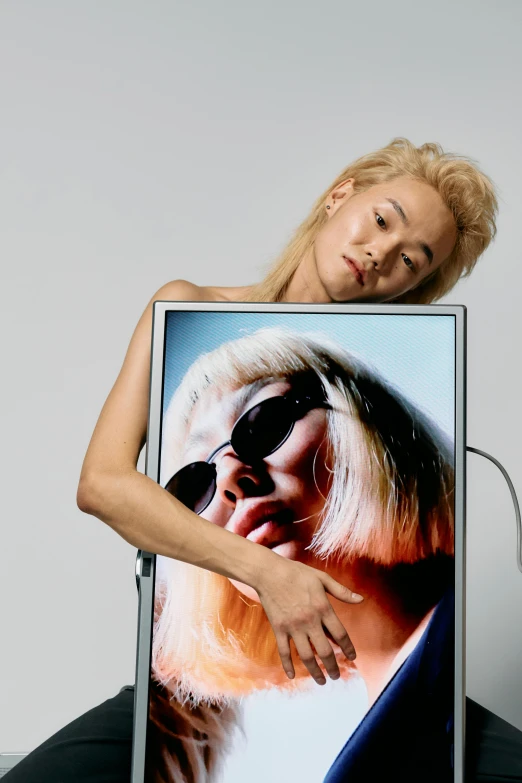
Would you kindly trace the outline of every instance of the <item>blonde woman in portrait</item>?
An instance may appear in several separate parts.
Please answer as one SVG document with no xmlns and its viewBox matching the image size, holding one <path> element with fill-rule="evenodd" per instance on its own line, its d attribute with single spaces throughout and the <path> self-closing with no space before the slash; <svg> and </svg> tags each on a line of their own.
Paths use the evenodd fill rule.
<svg viewBox="0 0 522 783">
<path fill-rule="evenodd" d="M 443 151 L 438 144 L 415 145 L 403 138 L 350 163 L 314 203 L 313 208 L 262 282 L 242 287 L 201 286 L 177 279 L 161 287 L 150 300 L 134 331 L 121 371 L 103 407 L 84 460 L 77 495 L 79 508 L 107 523 L 132 546 L 207 569 L 255 589 L 272 627 L 279 628 L 279 638 L 292 638 L 296 647 L 296 662 L 304 657 L 312 636 L 320 645 L 332 645 L 322 629 L 325 618 L 334 629 L 333 639 L 348 657 L 353 649 L 349 633 L 333 610 L 330 597 L 348 604 L 357 600 L 349 586 L 342 585 L 323 572 L 296 561 L 291 561 L 201 518 L 135 467 L 146 440 L 148 404 L 152 307 L 155 300 L 212 301 L 364 302 L 431 303 L 446 295 L 461 278 L 469 275 L 494 236 L 497 201 L 493 184 L 471 160 Z M 133 693 L 131 686 L 68 725 L 40 746 L 6 776 L 7 783 L 31 783 L 42 780 L 42 769 L 49 780 L 118 783 L 129 780 L 132 739 Z M 496 755 L 491 781 L 500 780 L 504 767 L 519 763 L 522 777 L 521 745 L 518 736 Z M 478 749 L 486 745 L 489 716 L 480 714 L 473 743 Z M 284 647 L 279 652 L 283 668 L 291 677 L 294 666 Z M 320 679 L 315 665 L 310 661 L 313 679 Z M 475 779 L 481 780 L 480 760 Z M 202 736 L 207 717 L 201 717 Z M 190 718 L 197 721 L 197 709 Z"/>
<path fill-rule="evenodd" d="M 429 626 L 436 605 L 452 587 L 454 542 L 452 444 L 440 430 L 375 372 L 333 342 L 271 327 L 234 340 L 199 358 L 189 370 L 169 405 L 163 425 L 162 472 L 167 490 L 211 522 L 266 547 L 280 556 L 323 570 L 341 584 L 351 583 L 366 599 L 356 606 L 334 601 L 336 613 L 350 632 L 358 657 L 350 662 L 335 645 L 337 675 L 349 680 L 357 669 L 366 684 L 369 706 L 384 720 L 378 697 Z M 162 560 L 156 587 L 156 620 L 153 641 L 153 673 L 164 689 L 155 712 L 157 726 L 163 730 L 163 746 L 157 754 L 157 781 L 204 783 L 219 779 L 218 755 L 225 757 L 233 732 L 232 710 L 239 698 L 261 689 L 296 690 L 311 683 L 307 667 L 297 661 L 295 679 L 288 680 L 281 668 L 277 642 L 254 589 L 194 566 Z M 437 659 L 437 705 L 430 695 L 432 682 L 412 700 L 402 683 L 393 705 L 387 707 L 388 721 L 396 727 L 405 711 L 414 712 L 418 737 L 409 728 L 407 744 L 418 749 L 412 779 L 451 780 L 451 733 L 446 728 L 453 715 L 453 607 L 446 597 L 446 639 Z M 179 718 L 180 703 L 212 712 L 204 747 L 185 741 L 193 751 L 199 748 L 199 760 L 178 751 L 177 743 L 191 733 L 178 726 L 177 741 L 172 745 L 172 718 Z M 404 782 L 409 779 L 403 766 L 404 746 L 388 727 L 386 770 Z M 382 740 L 375 749 L 367 720 L 363 751 L 359 740 L 355 753 L 366 758 L 363 779 L 379 779 L 375 763 L 384 749 Z M 205 769 L 205 751 L 211 748 L 212 768 Z M 219 707 L 224 710 L 223 726 L 218 722 Z M 441 676 L 443 654 L 449 665 Z M 420 722 L 419 705 L 427 718 Z M 443 645 L 439 627 L 437 643 Z"/>
</svg>

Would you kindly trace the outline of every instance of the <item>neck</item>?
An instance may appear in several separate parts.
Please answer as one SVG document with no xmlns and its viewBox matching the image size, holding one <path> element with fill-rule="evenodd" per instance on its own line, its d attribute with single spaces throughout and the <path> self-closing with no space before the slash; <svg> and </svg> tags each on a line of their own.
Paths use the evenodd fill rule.
<svg viewBox="0 0 522 783">
<path fill-rule="evenodd" d="M 286 302 L 309 303 L 331 303 L 332 301 L 318 275 L 315 263 L 314 248 L 312 247 L 304 255 L 287 286 L 281 301 Z M 208 286 L 202 288 L 204 299 L 223 301 L 248 301 L 254 287 L 250 285 L 237 287 L 224 287 Z"/>
<path fill-rule="evenodd" d="M 332 598 L 334 609 L 348 632 L 357 654 L 355 664 L 366 685 L 370 707 L 416 645 L 429 622 L 435 607 L 450 583 L 453 566 L 452 558 L 438 556 L 412 565 L 402 565 L 387 569 L 367 561 L 357 561 L 340 569 L 328 570 L 334 578 L 364 596 L 364 602 L 358 605 L 347 604 Z"/>
<path fill-rule="evenodd" d="M 317 303 L 330 303 L 332 300 L 328 295 L 318 275 L 315 262 L 314 250 L 312 246 L 307 252 L 300 262 L 287 287 L 282 301 L 288 302 Z"/>
</svg>

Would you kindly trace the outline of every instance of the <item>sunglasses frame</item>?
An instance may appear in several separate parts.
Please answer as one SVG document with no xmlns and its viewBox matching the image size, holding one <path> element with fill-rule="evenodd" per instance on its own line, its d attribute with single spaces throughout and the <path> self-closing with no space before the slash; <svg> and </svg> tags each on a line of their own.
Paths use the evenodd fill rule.
<svg viewBox="0 0 522 783">
<path fill-rule="evenodd" d="M 257 408 L 277 399 L 286 400 L 293 404 L 293 410 L 299 410 L 300 405 L 305 407 L 305 413 L 293 418 L 287 433 L 281 441 L 273 448 L 255 460 L 248 460 L 249 464 L 264 459 L 274 453 L 283 446 L 292 433 L 296 423 L 308 412 L 315 408 L 332 409 L 322 395 L 314 395 L 309 393 L 302 396 L 293 390 L 284 395 L 276 395 L 265 399 L 250 408 L 239 416 L 232 427 L 230 439 L 214 449 L 205 460 L 197 460 L 182 467 L 174 473 L 165 485 L 166 492 L 169 485 L 182 471 L 191 466 L 199 464 L 207 464 L 214 468 L 213 484 L 208 487 L 213 489 L 211 497 L 206 504 L 195 513 L 200 514 L 209 506 L 215 496 L 217 485 L 216 479 L 217 473 L 216 465 L 213 461 L 217 454 L 225 448 L 231 445 L 236 455 L 241 461 L 245 461 L 233 446 L 234 432 L 242 420 Z M 170 493 L 175 497 L 174 493 Z"/>
</svg>

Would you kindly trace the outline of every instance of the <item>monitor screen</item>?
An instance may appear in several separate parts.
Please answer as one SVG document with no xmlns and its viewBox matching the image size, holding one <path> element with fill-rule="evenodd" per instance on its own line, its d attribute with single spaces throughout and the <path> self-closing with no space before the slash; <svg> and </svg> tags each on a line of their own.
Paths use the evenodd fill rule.
<svg viewBox="0 0 522 783">
<path fill-rule="evenodd" d="M 353 662 L 332 642 L 341 677 L 318 686 L 291 645 L 296 675 L 291 681 L 283 671 L 275 636 L 255 589 L 207 570 L 157 555 L 150 604 L 145 780 L 166 783 L 287 783 L 331 783 L 386 780 L 450 783 L 460 780 L 455 772 L 455 705 L 462 696 L 462 683 L 456 681 L 461 658 L 461 618 L 456 618 L 456 591 L 461 591 L 454 546 L 463 529 L 455 503 L 458 399 L 456 315 L 431 307 L 423 314 L 376 307 L 356 312 L 277 310 L 176 309 L 163 304 L 160 376 L 157 430 L 158 449 L 155 480 L 196 514 L 285 558 L 321 570 L 364 597 L 358 605 L 329 597 L 357 652 Z"/>
</svg>

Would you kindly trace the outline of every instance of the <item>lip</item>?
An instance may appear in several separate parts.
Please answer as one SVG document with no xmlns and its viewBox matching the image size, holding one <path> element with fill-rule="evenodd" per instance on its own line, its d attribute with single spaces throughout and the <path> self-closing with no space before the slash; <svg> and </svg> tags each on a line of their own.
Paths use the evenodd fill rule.
<svg viewBox="0 0 522 783">
<path fill-rule="evenodd" d="M 272 518 L 258 526 L 248 534 L 247 539 L 253 542 L 266 547 L 272 549 L 288 542 L 293 539 L 293 531 L 290 522 L 281 522 Z"/>
<path fill-rule="evenodd" d="M 361 285 L 365 285 L 366 272 L 364 268 L 354 259 L 350 257 L 343 256 L 343 258 L 350 269 L 353 273 L 357 280 Z"/>
<path fill-rule="evenodd" d="M 294 515 L 291 509 L 276 501 L 253 504 L 233 514 L 229 528 L 233 532 L 256 543 L 260 543 L 262 539 L 272 539 L 282 527 L 293 522 Z"/>
</svg>

